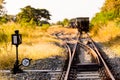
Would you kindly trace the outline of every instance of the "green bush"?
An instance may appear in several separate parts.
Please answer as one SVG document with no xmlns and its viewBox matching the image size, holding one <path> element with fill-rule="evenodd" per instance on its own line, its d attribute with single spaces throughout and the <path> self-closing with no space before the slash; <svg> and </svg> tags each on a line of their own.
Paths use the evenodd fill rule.
<svg viewBox="0 0 120 80">
<path fill-rule="evenodd" d="M 43 31 L 47 31 L 47 29 L 48 29 L 50 25 L 48 24 L 42 24 L 41 30 L 42 28 Z"/>
<path fill-rule="evenodd" d="M 0 24 L 7 23 L 8 22 L 7 18 L 3 17 L 0 17 Z"/>
</svg>

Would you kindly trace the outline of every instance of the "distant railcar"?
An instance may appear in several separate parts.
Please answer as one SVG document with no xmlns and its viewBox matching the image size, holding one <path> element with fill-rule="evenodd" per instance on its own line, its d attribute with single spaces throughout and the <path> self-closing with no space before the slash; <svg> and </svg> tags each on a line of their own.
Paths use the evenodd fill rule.
<svg viewBox="0 0 120 80">
<path fill-rule="evenodd" d="M 74 18 L 70 20 L 69 27 L 72 28 L 76 28 L 75 19 L 76 18 Z"/>
<path fill-rule="evenodd" d="M 78 18 L 74 18 L 70 20 L 70 27 L 75 28 L 77 28 L 80 33 L 84 32 L 88 32 L 89 30 L 89 17 L 76 17 Z"/>
</svg>

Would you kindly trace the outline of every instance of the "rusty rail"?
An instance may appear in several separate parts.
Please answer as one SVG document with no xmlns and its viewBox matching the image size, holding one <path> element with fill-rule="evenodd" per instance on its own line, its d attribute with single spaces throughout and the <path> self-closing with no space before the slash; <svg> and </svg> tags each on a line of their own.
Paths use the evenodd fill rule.
<svg viewBox="0 0 120 80">
<path fill-rule="evenodd" d="M 70 51 L 70 54 L 69 54 L 70 56 L 69 56 L 68 68 L 67 69 L 64 80 L 68 80 L 68 76 L 69 76 L 70 68 L 75 54 L 76 48 L 78 43 L 76 42 L 76 44 L 74 45 L 73 52 L 71 53 L 71 50 L 69 50 Z M 77 41 L 78 41 L 79 38 L 79 35 L 78 34 Z M 69 46 L 67 45 L 68 48 L 70 49 Z M 71 54 L 73 54 L 71 55 Z"/>
<path fill-rule="evenodd" d="M 89 35 L 87 33 L 87 35 L 91 41 L 94 47 L 94 48 L 98 55 L 100 59 L 101 59 L 104 66 L 108 74 L 112 80 L 116 80 L 115 79 L 110 70 L 103 58 L 95 45 L 95 42 L 91 39 Z"/>
<path fill-rule="evenodd" d="M 99 65 L 101 65 L 101 60 L 103 65 L 104 66 L 106 71 L 107 71 L 107 75 L 108 74 L 110 78 L 108 79 L 114 80 L 115 80 L 115 79 L 110 70 L 109 69 L 109 68 L 102 57 L 100 53 L 95 45 L 94 41 L 92 40 L 88 34 L 87 35 L 87 36 L 91 42 L 93 47 L 91 47 L 79 41 L 80 36 L 79 35 L 76 43 L 75 46 L 74 44 L 72 55 L 71 54 L 71 50 L 69 50 L 70 52 L 69 56 L 69 60 L 67 70 L 65 75 L 64 80 L 68 80 L 70 70 L 72 63 L 75 53 L 76 49 L 78 44 L 80 44 L 80 46 L 89 50 L 90 50 L 92 55 L 96 58 L 98 66 Z M 68 44 L 67 47 L 69 47 Z M 94 48 L 94 49 L 93 50 L 93 48 Z"/>
</svg>

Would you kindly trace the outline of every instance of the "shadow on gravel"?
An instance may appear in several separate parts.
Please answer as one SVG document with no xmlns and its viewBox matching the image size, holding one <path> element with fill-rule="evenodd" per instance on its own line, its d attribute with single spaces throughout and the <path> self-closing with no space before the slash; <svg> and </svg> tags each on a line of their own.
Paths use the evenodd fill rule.
<svg viewBox="0 0 120 80">
<path fill-rule="evenodd" d="M 37 60 L 33 61 L 33 63 L 28 67 L 25 69 L 36 70 L 56 70 L 61 68 L 64 64 L 63 64 L 65 60 L 64 59 L 63 57 L 59 56 L 53 56 L 53 57 L 42 59 Z"/>
<path fill-rule="evenodd" d="M 109 68 L 111 71 L 114 77 L 115 77 L 115 80 L 120 80 L 120 57 L 117 57 L 114 52 L 110 51 L 107 50 L 107 54 L 106 54 L 105 49 L 103 50 L 103 46 L 101 45 L 101 43 L 96 43 L 96 45 L 99 50 L 100 53 L 101 53 L 102 57 L 104 57 L 105 60 L 107 65 L 109 66 Z M 107 54 L 108 54 L 108 55 Z M 111 56 L 111 57 L 110 57 Z"/>
<path fill-rule="evenodd" d="M 115 38 L 112 38 L 108 41 L 101 43 L 104 44 L 109 47 L 112 46 L 120 44 L 120 36 L 116 36 Z"/>
<path fill-rule="evenodd" d="M 30 66 L 23 69 L 24 70 L 36 70 L 34 73 L 34 71 L 32 72 L 33 71 L 21 73 L 13 75 L 14 74 L 8 73 L 3 73 L 1 74 L 0 72 L 0 80 L 51 80 L 52 75 L 47 72 L 42 72 L 36 71 L 39 70 L 49 70 L 53 71 L 58 70 L 62 70 L 62 68 L 64 65 L 65 61 L 63 57 L 59 56 L 53 56 L 53 57 L 42 59 L 37 60 L 33 61 L 33 62 Z M 59 77 L 59 76 L 60 75 L 56 76 Z"/>
</svg>

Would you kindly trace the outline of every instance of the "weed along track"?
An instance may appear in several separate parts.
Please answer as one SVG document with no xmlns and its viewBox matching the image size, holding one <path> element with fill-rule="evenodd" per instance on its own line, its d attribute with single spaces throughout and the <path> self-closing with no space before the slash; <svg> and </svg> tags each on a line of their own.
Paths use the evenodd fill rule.
<svg viewBox="0 0 120 80">
<path fill-rule="evenodd" d="M 12 74 L 11 74 L 9 70 L 0 71 L 2 77 L 0 79 L 4 79 L 9 80 L 7 79 L 23 80 L 116 80 L 112 74 L 113 73 L 109 70 L 109 66 L 107 65 L 105 60 L 101 54 L 101 53 L 96 46 L 94 42 L 90 37 L 89 34 L 85 33 L 84 32 L 81 36 L 76 30 L 76 33 L 74 34 L 70 34 L 62 32 L 58 32 L 53 34 L 51 34 L 55 36 L 55 37 L 63 42 L 61 46 L 65 48 L 66 50 L 67 58 L 65 58 L 58 56 L 54 56 L 49 58 L 37 60 L 31 63 L 31 64 L 29 67 L 23 68 L 24 73 Z"/>
</svg>

